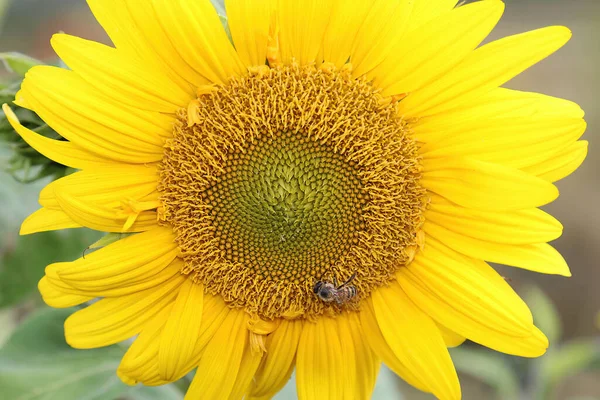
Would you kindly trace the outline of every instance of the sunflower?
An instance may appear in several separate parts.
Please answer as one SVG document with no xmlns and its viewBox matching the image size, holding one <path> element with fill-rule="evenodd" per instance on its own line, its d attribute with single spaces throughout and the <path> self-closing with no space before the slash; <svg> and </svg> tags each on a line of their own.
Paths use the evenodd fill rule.
<svg viewBox="0 0 600 400">
<path fill-rule="evenodd" d="M 564 45 L 572 35 L 565 27 L 547 27 L 480 45 L 503 14 L 503 2 L 493 0 L 457 5 L 457 0 L 382 0 L 365 2 L 342 0 L 225 0 L 229 26 L 224 26 L 209 0 L 130 1 L 87 0 L 93 12 L 114 43 L 115 48 L 63 34 L 54 35 L 51 45 L 71 70 L 39 65 L 28 72 L 14 103 L 35 112 L 67 140 L 51 140 L 23 127 L 6 104 L 3 109 L 15 130 L 40 154 L 79 171 L 51 183 L 39 194 L 42 207 L 23 222 L 21 234 L 77 227 L 131 234 L 75 261 L 50 264 L 38 286 L 47 305 L 68 308 L 101 298 L 71 315 L 64 324 L 68 344 L 81 349 L 107 346 L 136 336 L 116 372 L 126 384 L 162 385 L 197 370 L 186 399 L 267 399 L 284 386 L 295 368 L 299 399 L 369 399 L 381 361 L 412 385 L 441 399 L 460 399 L 460 386 L 448 350 L 467 339 L 501 352 L 524 357 L 540 357 L 549 345 L 545 335 L 534 326 L 529 308 L 487 261 L 549 274 L 570 275 L 563 257 L 547 243 L 561 236 L 562 224 L 538 208 L 558 198 L 555 182 L 572 173 L 585 159 L 588 143 L 578 140 L 586 128 L 581 108 L 566 100 L 499 87 Z"/>
</svg>

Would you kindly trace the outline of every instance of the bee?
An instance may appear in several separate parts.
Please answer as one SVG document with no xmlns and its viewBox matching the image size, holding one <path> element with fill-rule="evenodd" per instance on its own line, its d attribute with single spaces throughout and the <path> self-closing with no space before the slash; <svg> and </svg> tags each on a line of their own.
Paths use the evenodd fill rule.
<svg viewBox="0 0 600 400">
<path fill-rule="evenodd" d="M 337 279 L 333 277 L 333 283 L 319 279 L 315 284 L 313 288 L 314 293 L 323 301 L 327 303 L 334 301 L 340 305 L 353 299 L 357 295 L 357 291 L 356 287 L 350 284 L 356 278 L 356 271 L 350 278 L 340 285 L 338 285 Z"/>
</svg>

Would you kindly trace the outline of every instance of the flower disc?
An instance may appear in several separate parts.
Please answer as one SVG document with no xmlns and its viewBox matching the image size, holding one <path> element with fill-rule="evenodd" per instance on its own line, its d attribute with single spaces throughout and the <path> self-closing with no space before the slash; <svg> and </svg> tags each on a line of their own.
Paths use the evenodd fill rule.
<svg viewBox="0 0 600 400">
<path fill-rule="evenodd" d="M 418 183 L 420 170 L 416 144 L 407 134 L 406 126 L 396 115 L 394 104 L 386 103 L 366 81 L 353 79 L 348 71 L 337 71 L 327 65 L 322 68 L 294 66 L 256 69 L 249 76 L 232 80 L 229 84 L 199 91 L 200 97 L 179 113 L 173 137 L 167 145 L 161 169 L 162 219 L 174 227 L 185 264 L 184 272 L 205 285 L 210 292 L 220 294 L 230 303 L 266 318 L 300 314 L 312 315 L 352 308 L 375 287 L 386 283 L 397 269 L 409 260 L 416 244 L 424 193 Z M 318 280 L 343 282 L 354 273 L 358 276 L 352 283 L 357 289 L 358 299 L 342 304 L 327 305 L 312 292 Z"/>
</svg>

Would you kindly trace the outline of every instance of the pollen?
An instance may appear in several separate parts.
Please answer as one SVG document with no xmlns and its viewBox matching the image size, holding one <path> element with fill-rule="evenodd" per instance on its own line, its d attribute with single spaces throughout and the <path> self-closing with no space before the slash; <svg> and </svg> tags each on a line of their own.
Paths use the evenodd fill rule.
<svg viewBox="0 0 600 400">
<path fill-rule="evenodd" d="M 411 260 L 418 246 L 426 191 L 420 186 L 420 162 L 417 144 L 410 136 L 410 128 L 397 114 L 397 99 L 383 99 L 367 80 L 353 78 L 349 69 L 302 67 L 291 65 L 249 71 L 247 76 L 232 79 L 229 83 L 198 91 L 198 97 L 178 113 L 172 138 L 167 142 L 161 166 L 159 218 L 163 224 L 172 226 L 184 261 L 183 273 L 204 286 L 207 292 L 221 295 L 231 307 L 241 308 L 266 320 L 291 315 L 311 318 L 323 314 L 331 315 L 347 310 L 356 310 L 373 289 L 393 279 L 395 271 Z M 313 288 L 317 281 L 342 282 L 354 273 L 357 296 L 344 304 L 325 303 L 314 294 Z"/>
</svg>

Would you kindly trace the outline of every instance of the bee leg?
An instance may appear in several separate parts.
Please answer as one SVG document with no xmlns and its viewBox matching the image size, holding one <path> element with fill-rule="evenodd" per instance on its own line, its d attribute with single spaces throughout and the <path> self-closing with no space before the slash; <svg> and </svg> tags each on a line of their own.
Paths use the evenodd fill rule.
<svg viewBox="0 0 600 400">
<path fill-rule="evenodd" d="M 343 287 L 347 285 L 353 281 L 356 277 L 357 273 L 355 271 L 350 277 L 348 280 L 338 287 L 338 289 Z M 337 287 L 337 284 L 336 285 Z"/>
</svg>

